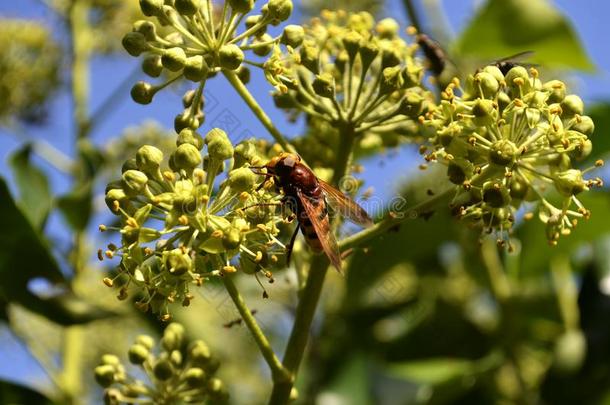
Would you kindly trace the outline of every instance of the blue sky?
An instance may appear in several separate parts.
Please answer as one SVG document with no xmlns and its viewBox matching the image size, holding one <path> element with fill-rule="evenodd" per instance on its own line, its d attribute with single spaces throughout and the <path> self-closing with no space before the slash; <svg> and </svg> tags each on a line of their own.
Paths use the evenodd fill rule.
<svg viewBox="0 0 610 405">
<path fill-rule="evenodd" d="M 610 2 L 599 0 L 555 0 L 555 4 L 571 19 L 587 51 L 598 70 L 594 75 L 576 74 L 571 82 L 572 88 L 589 104 L 595 101 L 610 100 L 610 54 L 607 43 L 607 20 L 610 13 Z M 108 139 L 118 136 L 125 127 L 136 125 L 151 119 L 166 127 L 172 127 L 173 118 L 180 110 L 180 93 L 160 92 L 150 106 L 141 106 L 134 103 L 128 98 L 129 86 L 124 91 L 124 96 L 116 99 L 117 109 L 95 131 L 93 138 L 97 144 L 103 144 Z M 213 109 L 209 104 L 207 120 L 202 130 L 204 132 L 221 121 L 236 126 L 233 133 L 239 135 L 246 131 L 255 136 L 267 136 L 264 129 L 232 89 L 223 80 L 211 80 L 206 88 L 216 99 Z M 415 155 L 406 150 L 367 162 L 364 176 L 367 186 L 373 186 L 379 196 L 386 197 L 391 195 L 399 183 L 399 179 L 387 173 L 399 173 L 405 176 L 414 171 L 420 162 Z M 122 54 L 113 57 L 97 58 L 93 61 L 91 111 L 95 109 L 140 62 Z M 29 128 L 32 138 L 45 140 L 69 156 L 73 154 L 73 135 L 69 97 L 62 92 L 52 104 L 49 125 L 41 128 Z M 11 371 L 6 368 L 6 362 L 0 365 L 0 376 L 17 375 L 28 379 L 41 375 L 34 370 L 32 362 L 26 360 L 19 345 L 4 338 L 5 333 L 0 330 L 0 357 L 7 360 L 6 355 L 10 352 Z M 57 24 L 41 1 L 37 0 L 0 1 L 0 17 L 36 18 L 50 25 Z M 252 93 L 263 96 L 258 98 L 262 106 L 269 112 L 281 131 L 289 136 L 299 133 L 300 126 L 287 123 L 283 115 L 275 110 L 271 98 L 266 96 L 271 89 L 259 72 L 255 72 L 249 86 Z M 473 14 L 473 10 L 480 1 L 444 0 L 443 4 L 453 32 L 458 32 Z M 6 161 L 8 157 L 22 142 L 0 128 L 0 176 L 11 177 Z M 401 0 L 389 0 L 381 15 L 395 17 L 404 27 L 407 23 Z M 59 194 L 69 186 L 69 178 L 39 161 L 44 169 L 49 169 L 53 190 Z M 61 220 L 54 216 L 48 226 L 54 231 L 62 227 Z M 292 18 L 298 21 L 298 14 Z"/>
</svg>

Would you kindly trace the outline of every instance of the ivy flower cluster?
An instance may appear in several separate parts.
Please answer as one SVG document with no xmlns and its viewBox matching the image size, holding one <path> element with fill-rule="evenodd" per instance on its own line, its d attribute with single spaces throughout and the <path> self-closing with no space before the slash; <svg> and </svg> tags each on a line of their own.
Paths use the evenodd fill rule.
<svg viewBox="0 0 610 405">
<path fill-rule="evenodd" d="M 286 47 L 275 46 L 273 54 L 265 64 L 265 73 L 268 80 L 276 89 L 274 96 L 277 107 L 287 110 L 294 119 L 303 112 L 313 126 L 324 127 L 326 133 L 335 131 L 335 139 L 347 128 L 356 135 L 363 147 L 378 146 L 395 146 L 396 135 L 415 134 L 417 119 L 433 96 L 421 86 L 424 70 L 422 63 L 415 56 L 417 45 L 407 43 L 400 35 L 398 23 L 389 17 L 378 22 L 367 12 L 349 14 L 344 11 L 323 11 L 321 18 L 314 18 L 308 25 L 286 27 L 280 43 Z"/>
<path fill-rule="evenodd" d="M 272 274 L 269 270 L 279 261 L 274 251 L 284 251 L 284 246 L 277 238 L 278 224 L 285 220 L 275 211 L 276 196 L 268 191 L 272 182 L 257 183 L 258 177 L 249 166 L 264 164 L 266 160 L 253 140 L 244 141 L 234 148 L 223 130 L 213 129 L 204 137 L 189 129 L 185 129 L 178 135 L 177 146 L 168 159 L 168 169 L 161 170 L 164 153 L 152 145 L 142 146 L 133 158 L 127 160 L 123 166 L 122 178 L 109 184 L 106 191 L 106 203 L 113 213 L 119 216 L 120 227 L 100 225 L 100 231 L 115 230 L 121 233 L 121 246 L 110 244 L 107 250 L 98 252 L 99 259 L 120 257 L 117 277 L 103 279 L 108 286 L 120 283 L 119 299 L 127 299 L 131 292 L 136 296 L 136 305 L 143 310 L 151 310 L 165 320 L 170 319 L 168 305 L 179 301 L 186 307 L 193 297 L 189 289 L 213 278 L 236 272 L 235 264 L 239 262 L 243 271 L 250 274 L 260 271 L 273 282 Z M 216 189 L 215 181 L 224 170 L 226 177 Z M 202 155 L 203 146 L 207 146 L 207 154 Z"/>
<path fill-rule="evenodd" d="M 599 178 L 585 179 L 585 173 L 592 169 L 580 170 L 574 165 L 588 156 L 592 150 L 589 136 L 593 133 L 594 124 L 590 117 L 583 115 L 584 105 L 578 95 L 568 94 L 565 84 L 559 80 L 541 81 L 537 69 L 515 66 L 504 75 L 497 66 L 488 66 L 468 78 L 464 87 L 455 79 L 442 94 L 443 101 L 420 120 L 433 132 L 432 142 L 435 148 L 431 152 L 421 149 L 428 161 L 437 160 L 447 165 L 447 176 L 457 187 L 454 203 L 459 217 L 498 233 L 500 244 L 515 221 L 516 211 L 528 202 L 538 202 L 534 206 L 540 220 L 546 224 L 548 241 L 556 245 L 560 235 L 569 234 L 579 219 L 587 219 L 591 215 L 578 198 L 579 194 L 603 183 Z M 534 213 L 527 204 L 525 218 L 532 218 Z M 603 161 L 597 161 L 596 166 L 602 165 Z"/>
<path fill-rule="evenodd" d="M 171 323 L 165 328 L 157 355 L 154 351 L 155 343 L 153 338 L 147 335 L 139 335 L 127 353 L 130 364 L 141 368 L 150 381 L 146 382 L 129 373 L 115 354 L 103 354 L 100 364 L 93 370 L 96 381 L 104 388 L 104 404 L 134 404 L 145 403 L 164 404 L 187 403 L 222 403 L 228 399 L 228 393 L 222 380 L 214 376 L 220 365 L 219 360 L 212 356 L 209 348 L 203 340 L 196 340 L 190 343 L 186 341 L 185 330 L 181 324 Z"/>
<path fill-rule="evenodd" d="M 157 86 L 143 81 L 135 84 L 131 91 L 132 99 L 141 104 L 149 104 L 156 93 L 178 79 L 183 78 L 198 84 L 196 90 L 186 97 L 185 110 L 176 116 L 174 124 L 177 133 L 186 128 L 197 129 L 204 121 L 202 94 L 206 79 L 222 71 L 236 72 L 242 81 L 248 81 L 249 72 L 243 63 L 257 64 L 245 59 L 245 51 L 251 51 L 256 55 L 263 56 L 269 52 L 280 37 L 274 38 L 266 33 L 268 25 L 277 25 L 286 20 L 292 12 L 293 6 L 291 0 L 271 0 L 261 8 L 261 14 L 251 14 L 254 7 L 254 0 L 227 0 L 221 5 L 214 5 L 211 0 L 140 0 L 141 11 L 146 16 L 156 18 L 159 24 L 170 32 L 166 35 L 160 35 L 154 22 L 147 20 L 140 20 L 134 23 L 133 30 L 123 37 L 123 47 L 133 56 L 144 55 L 142 70 L 150 77 L 157 78 L 165 71 L 165 81 Z"/>
</svg>

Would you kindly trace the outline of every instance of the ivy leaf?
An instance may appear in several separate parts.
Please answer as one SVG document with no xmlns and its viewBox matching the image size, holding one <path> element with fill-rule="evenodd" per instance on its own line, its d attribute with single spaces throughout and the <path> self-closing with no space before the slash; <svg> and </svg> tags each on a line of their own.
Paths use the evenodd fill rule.
<svg viewBox="0 0 610 405">
<path fill-rule="evenodd" d="M 42 171 L 31 163 L 31 158 L 32 146 L 27 144 L 12 155 L 10 159 L 10 164 L 14 173 L 16 183 L 19 189 L 20 198 L 18 204 L 35 229 L 43 229 L 45 223 L 51 208 L 51 195 L 47 177 Z"/>
<path fill-rule="evenodd" d="M 455 52 L 461 55 L 472 55 L 491 60 L 509 56 L 524 51 L 535 51 L 535 58 L 549 67 L 566 68 L 572 68 L 587 71 L 594 71 L 594 66 L 582 46 L 570 22 L 547 0 L 488 0 L 484 5 L 480 7 L 475 17 L 462 33 L 455 45 Z"/>
<path fill-rule="evenodd" d="M 66 325 L 82 323 L 112 315 L 108 312 L 78 298 L 69 290 L 61 294 L 50 297 L 41 297 L 28 290 L 29 281 L 39 278 L 46 280 L 54 285 L 68 285 L 57 263 L 49 251 L 45 242 L 15 203 L 4 180 L 0 177 L 0 229 L 4 230 L 0 235 L 0 301 L 5 301 L 9 303 L 17 303 L 59 324 Z"/>
<path fill-rule="evenodd" d="M 57 206 L 68 224 L 76 231 L 81 231 L 86 228 L 92 213 L 92 197 L 93 199 L 91 183 L 86 183 L 67 194 L 60 196 L 57 201 Z"/>
</svg>

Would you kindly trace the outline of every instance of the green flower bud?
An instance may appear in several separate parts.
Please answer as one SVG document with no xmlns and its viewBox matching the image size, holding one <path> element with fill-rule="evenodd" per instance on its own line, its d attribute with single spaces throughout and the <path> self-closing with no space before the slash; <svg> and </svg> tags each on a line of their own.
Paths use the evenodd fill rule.
<svg viewBox="0 0 610 405">
<path fill-rule="evenodd" d="M 177 115 L 174 119 L 174 129 L 176 133 L 180 133 L 183 129 L 188 128 L 195 129 L 200 126 L 200 121 L 197 117 L 193 117 L 187 108 L 183 113 Z"/>
<path fill-rule="evenodd" d="M 593 120 L 588 116 L 584 115 L 580 117 L 580 120 L 576 122 L 577 123 L 572 126 L 572 129 L 581 133 L 585 135 L 589 136 L 593 134 L 595 128 Z"/>
<path fill-rule="evenodd" d="M 150 353 L 148 348 L 140 344 L 136 343 L 130 347 L 128 353 L 128 357 L 130 362 L 135 365 L 139 365 L 143 363 L 147 360 Z"/>
<path fill-rule="evenodd" d="M 138 165 L 137 167 L 137 162 L 135 158 L 128 158 L 123 164 L 121 168 L 121 173 L 124 173 L 129 170 L 139 170 Z"/>
<path fill-rule="evenodd" d="M 118 367 L 121 363 L 119 358 L 115 355 L 111 354 L 104 354 L 101 359 L 101 365 L 110 365 L 114 367 Z"/>
<path fill-rule="evenodd" d="M 148 177 L 142 172 L 138 170 L 127 170 L 122 176 L 123 183 L 123 187 L 125 191 L 130 192 L 134 194 L 138 194 L 143 191 L 146 186 L 148 181 Z"/>
<path fill-rule="evenodd" d="M 202 157 L 200 152 L 197 147 L 189 143 L 184 143 L 177 147 L 177 148 L 173 155 L 173 161 L 177 168 L 182 169 L 189 170 L 199 166 L 202 162 Z"/>
<path fill-rule="evenodd" d="M 207 77 L 209 71 L 209 67 L 202 55 L 198 55 L 187 58 L 184 67 L 184 74 L 185 78 L 194 82 L 199 82 Z"/>
<path fill-rule="evenodd" d="M 141 335 L 137 336 L 135 341 L 136 343 L 141 345 L 148 349 L 150 351 L 154 346 L 155 341 L 154 340 L 151 336 L 145 335 Z"/>
<path fill-rule="evenodd" d="M 146 173 L 156 173 L 158 170 L 163 160 L 163 152 L 159 149 L 153 146 L 149 145 L 144 145 L 137 150 L 136 157 L 136 163 L 139 170 Z"/>
<path fill-rule="evenodd" d="M 251 140 L 247 140 L 239 143 L 234 149 L 234 167 L 241 167 L 247 163 L 252 163 L 252 160 L 258 155 L 257 150 L 255 145 Z"/>
<path fill-rule="evenodd" d="M 185 16 L 192 16 L 197 12 L 200 7 L 200 0 L 174 0 L 174 6 L 178 13 Z"/>
<path fill-rule="evenodd" d="M 282 34 L 280 42 L 284 44 L 293 48 L 296 48 L 302 44 L 305 36 L 305 32 L 303 27 L 299 25 L 291 25 L 286 26 Z"/>
<path fill-rule="evenodd" d="M 275 106 L 280 109 L 291 109 L 297 107 L 297 105 L 294 99 L 292 94 L 286 93 L 277 92 L 272 95 Z"/>
<path fill-rule="evenodd" d="M 211 355 L 209 347 L 201 340 L 197 340 L 192 342 L 189 348 L 188 355 L 189 360 L 194 366 L 199 367 L 203 367 L 209 363 L 211 359 Z"/>
<path fill-rule="evenodd" d="M 163 69 L 163 65 L 161 61 L 161 57 L 158 55 L 148 55 L 143 60 L 141 66 L 144 73 L 151 77 L 159 77 L 161 74 Z"/>
<path fill-rule="evenodd" d="M 549 104 L 554 103 L 559 103 L 565 98 L 566 94 L 566 86 L 562 81 L 558 80 L 552 80 L 547 82 L 543 86 L 543 90 L 549 93 L 547 101 Z"/>
<path fill-rule="evenodd" d="M 397 37 L 399 32 L 400 28 L 399 24 L 392 18 L 386 18 L 380 21 L 379 21 L 375 29 L 381 38 L 388 39 L 392 39 Z"/>
<path fill-rule="evenodd" d="M 497 165 L 502 166 L 509 166 L 513 164 L 517 158 L 517 154 L 518 150 L 515 144 L 509 140 L 502 139 L 493 143 L 490 148 L 489 154 L 489 158 L 491 162 Z"/>
<path fill-rule="evenodd" d="M 211 378 L 207 383 L 207 390 L 210 396 L 214 399 L 218 400 L 227 396 L 226 389 L 223 382 L 217 378 Z"/>
<path fill-rule="evenodd" d="M 317 46 L 311 41 L 305 41 L 300 49 L 300 54 L 301 64 L 313 73 L 318 75 L 319 69 L 319 50 Z"/>
<path fill-rule="evenodd" d="M 189 271 L 192 267 L 192 260 L 189 255 L 178 248 L 173 250 L 164 252 L 163 255 L 164 266 L 168 269 L 169 273 L 175 276 L 179 276 L 184 274 Z M 168 333 L 167 328 L 166 329 L 166 333 Z"/>
<path fill-rule="evenodd" d="M 238 68 L 236 72 L 239 79 L 242 83 L 247 84 L 249 83 L 251 75 L 250 69 L 246 66 L 243 65 Z"/>
<path fill-rule="evenodd" d="M 472 111 L 471 111 L 474 116 L 473 120 L 476 125 L 480 126 L 484 126 L 490 124 L 496 120 L 497 116 L 497 111 L 492 100 L 484 99 L 476 99 L 472 106 Z"/>
<path fill-rule="evenodd" d="M 578 194 L 587 189 L 587 187 L 583 178 L 581 171 L 576 169 L 569 169 L 555 174 L 554 182 L 555 186 L 559 193 L 567 197 L 570 197 Z"/>
<path fill-rule="evenodd" d="M 206 382 L 206 374 L 204 370 L 200 368 L 194 367 L 186 370 L 183 375 L 184 379 L 191 388 L 200 388 L 204 386 Z"/>
<path fill-rule="evenodd" d="M 400 66 L 394 66 L 385 68 L 382 73 L 382 78 L 379 89 L 379 94 L 387 94 L 402 88 L 404 84 L 404 80 L 400 70 L 402 70 Z"/>
<path fill-rule="evenodd" d="M 146 20 L 139 20 L 134 23 L 133 27 L 133 31 L 141 33 L 145 37 L 146 41 L 152 42 L 156 40 L 156 28 L 155 24 L 150 21 Z"/>
<path fill-rule="evenodd" d="M 579 96 L 571 94 L 573 95 L 567 95 L 560 104 L 562 111 L 562 117 L 570 117 L 576 114 L 582 115 L 584 111 L 584 104 L 582 100 Z"/>
<path fill-rule="evenodd" d="M 334 79 L 332 75 L 328 73 L 324 73 L 316 76 L 312 84 L 312 88 L 316 94 L 322 97 L 330 98 L 334 97 L 335 91 L 335 86 Z"/>
<path fill-rule="evenodd" d="M 528 93 L 531 87 L 529 79 L 529 75 L 526 68 L 522 66 L 515 66 L 508 71 L 505 77 L 505 81 L 507 85 L 511 90 L 514 94 L 518 95 L 519 81 L 522 81 L 522 88 L 524 93 Z"/>
<path fill-rule="evenodd" d="M 447 175 L 450 181 L 455 184 L 460 185 L 473 176 L 474 172 L 474 167 L 472 163 L 465 159 L 461 158 L 457 158 L 450 161 L 447 168 Z"/>
<path fill-rule="evenodd" d="M 505 80 L 504 74 L 502 72 L 497 66 L 493 65 L 489 65 L 484 68 L 483 67 L 483 72 L 490 74 L 494 78 L 495 78 L 498 83 L 504 82 Z"/>
<path fill-rule="evenodd" d="M 479 85 L 483 93 L 482 96 L 486 98 L 490 98 L 495 96 L 499 89 L 499 83 L 497 79 L 490 73 L 483 71 L 476 74 L 474 78 L 475 83 Z"/>
<path fill-rule="evenodd" d="M 245 23 L 246 29 L 250 29 L 256 25 L 261 21 L 262 21 L 263 17 L 262 15 L 251 15 L 253 16 L 248 16 L 245 21 Z M 263 35 L 266 31 L 266 25 L 261 25 L 261 26 L 254 34 L 254 36 L 259 36 Z"/>
<path fill-rule="evenodd" d="M 94 370 L 94 374 L 96 382 L 102 387 L 106 388 L 113 384 L 114 380 L 115 372 L 115 367 L 111 365 L 99 365 Z"/>
<path fill-rule="evenodd" d="M 483 200 L 490 206 L 494 208 L 499 208 L 507 206 L 511 200 L 510 194 L 508 189 L 501 183 L 493 181 L 487 181 L 483 186 Z"/>
<path fill-rule="evenodd" d="M 187 59 L 185 52 L 182 48 L 178 47 L 175 47 L 164 50 L 163 52 L 161 60 L 164 67 L 173 72 L 176 72 L 180 70 L 185 66 Z"/>
<path fill-rule="evenodd" d="M 415 64 L 409 64 L 401 70 L 401 74 L 403 82 L 402 88 L 407 88 L 414 87 L 419 85 L 423 74 L 423 68 Z"/>
<path fill-rule="evenodd" d="M 224 234 L 222 241 L 223 247 L 228 250 L 232 250 L 237 248 L 240 244 L 242 239 L 242 235 L 239 229 L 231 227 Z M 245 169 L 248 170 L 250 169 Z"/>
<path fill-rule="evenodd" d="M 198 133 L 189 128 L 186 128 L 179 132 L 176 143 L 176 147 L 184 144 L 190 144 L 196 147 L 200 152 L 203 148 L 203 143 L 204 145 L 203 137 Z"/>
<path fill-rule="evenodd" d="M 236 13 L 245 14 L 249 13 L 253 8 L 254 6 L 254 0 L 228 0 L 228 2 L 230 6 Z"/>
<path fill-rule="evenodd" d="M 230 70 L 236 70 L 240 66 L 244 59 L 244 54 L 242 50 L 237 45 L 233 44 L 228 44 L 221 47 L 219 51 L 219 61 L 220 65 L 223 69 Z"/>
<path fill-rule="evenodd" d="M 138 32 L 129 32 L 122 38 L 122 44 L 125 50 L 132 56 L 136 57 L 148 50 L 150 46 L 148 44 L 144 35 Z"/>
<path fill-rule="evenodd" d="M 343 37 L 342 41 L 350 60 L 353 61 L 359 50 L 361 41 L 363 40 L 362 35 L 355 31 L 350 31 Z"/>
<path fill-rule="evenodd" d="M 241 168 L 235 169 L 229 172 L 228 177 L 228 184 L 235 193 L 239 193 L 252 190 L 256 181 L 256 176 L 250 168 L 242 167 Z"/>
<path fill-rule="evenodd" d="M 566 374 L 578 372 L 582 366 L 586 356 L 587 348 L 586 338 L 581 330 L 568 330 L 559 337 L 556 342 L 554 351 L 555 357 L 554 367 L 559 371 Z"/>
<path fill-rule="evenodd" d="M 390 48 L 386 47 L 383 51 L 382 56 L 382 68 L 386 68 L 395 66 L 399 64 L 401 60 L 400 54 L 399 56 L 396 51 Z"/>
<path fill-rule="evenodd" d="M 271 25 L 277 25 L 281 22 L 287 20 L 290 16 L 292 12 L 293 8 L 293 4 L 291 0 L 270 0 L 267 4 L 267 15 L 271 20 Z"/>
<path fill-rule="evenodd" d="M 174 366 L 179 367 L 181 366 L 183 360 L 182 355 L 182 353 L 178 350 L 172 350 L 170 354 L 170 360 Z"/>
<path fill-rule="evenodd" d="M 253 48 L 252 49 L 255 54 L 259 56 L 265 56 L 269 54 L 274 47 L 273 38 L 268 34 L 263 34 L 263 35 L 253 40 L 252 44 Z"/>
<path fill-rule="evenodd" d="M 140 0 L 139 2 L 142 13 L 146 16 L 155 16 L 161 14 L 163 9 L 164 1 L 162 0 Z"/>
<path fill-rule="evenodd" d="M 135 102 L 139 104 L 146 105 L 151 103 L 155 94 L 157 90 L 155 87 L 148 83 L 143 81 L 138 81 L 132 88 L 130 93 L 132 98 Z"/>
<path fill-rule="evenodd" d="M 360 45 L 359 52 L 363 67 L 363 70 L 367 70 L 379 53 L 379 49 L 377 45 L 373 42 L 369 40 Z"/>
<path fill-rule="evenodd" d="M 163 359 L 158 360 L 154 366 L 153 369 L 154 376 L 158 379 L 162 381 L 166 381 L 172 377 L 174 373 L 174 369 L 170 361 L 165 358 L 161 358 Z"/>
<path fill-rule="evenodd" d="M 509 183 L 509 187 L 510 193 L 511 198 L 519 200 L 523 200 L 526 197 L 529 190 L 529 186 L 525 179 L 519 175 L 514 175 L 511 179 Z"/>
<path fill-rule="evenodd" d="M 209 157 L 214 160 L 223 161 L 232 157 L 233 155 L 233 147 L 226 133 L 222 129 L 218 128 L 215 128 L 208 132 L 205 138 L 205 142 L 208 148 L 207 148 Z"/>
<path fill-rule="evenodd" d="M 407 116 L 413 118 L 417 117 L 422 111 L 422 106 L 424 100 L 422 96 L 417 93 L 413 92 L 407 92 L 406 97 L 402 99 L 400 108 L 399 113 Z"/>
<path fill-rule="evenodd" d="M 118 201 L 121 207 L 124 207 L 129 204 L 129 199 L 127 195 L 123 189 L 112 189 L 106 192 L 105 200 L 106 204 L 110 210 L 114 212 L 114 201 Z"/>
</svg>

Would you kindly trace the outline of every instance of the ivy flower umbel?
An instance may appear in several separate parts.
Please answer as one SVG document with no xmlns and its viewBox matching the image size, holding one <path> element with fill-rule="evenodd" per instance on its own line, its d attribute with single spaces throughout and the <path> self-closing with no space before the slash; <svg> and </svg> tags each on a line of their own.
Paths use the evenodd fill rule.
<svg viewBox="0 0 610 405">
<path fill-rule="evenodd" d="M 120 217 L 120 227 L 99 226 L 102 231 L 111 229 L 121 233 L 121 246 L 109 245 L 107 252 L 99 251 L 99 258 L 120 256 L 117 279 L 126 279 L 119 292 L 119 299 L 126 299 L 131 291 L 136 297 L 138 307 L 161 314 L 162 319 L 170 319 L 168 305 L 176 301 L 187 307 L 192 297 L 189 287 L 200 285 L 207 280 L 237 271 L 233 264 L 239 260 L 245 272 L 252 273 L 261 270 L 272 282 L 272 275 L 267 269 L 278 261 L 272 250 L 275 245 L 283 246 L 276 238 L 281 217 L 275 214 L 273 207 L 261 206 L 260 202 L 269 202 L 274 196 L 267 192 L 268 187 L 260 187 L 256 184 L 257 176 L 248 166 L 265 163 L 253 141 L 245 141 L 233 147 L 224 131 L 215 128 L 204 137 L 186 128 L 178 135 L 177 146 L 169 157 L 169 170 L 162 170 L 163 152 L 153 146 L 145 145 L 138 150 L 135 157 L 124 162 L 122 179 L 107 185 L 106 202 L 112 212 Z M 226 166 L 226 178 L 215 190 L 215 181 Z M 111 287 L 114 283 L 114 279 L 107 278 L 103 281 Z M 207 144 L 207 155 L 200 152 Z"/>
<path fill-rule="evenodd" d="M 184 327 L 177 323 L 171 323 L 165 329 L 157 353 L 155 353 L 155 340 L 147 335 L 139 335 L 127 353 L 130 364 L 141 368 L 150 381 L 146 383 L 136 376 L 130 375 L 118 357 L 113 354 L 106 354 L 102 356 L 100 364 L 94 370 L 95 379 L 104 389 L 104 400 L 105 404 L 140 403 L 171 404 L 180 403 L 223 403 L 229 396 L 222 380 L 214 376 L 220 365 L 219 361 L 212 355 L 209 348 L 203 340 L 187 342 Z"/>
<path fill-rule="evenodd" d="M 510 230 L 515 220 L 515 212 L 526 202 L 539 202 L 535 206 L 540 220 L 547 224 L 547 236 L 550 243 L 556 244 L 560 235 L 569 233 L 579 220 L 588 218 L 590 214 L 576 196 L 594 186 L 601 186 L 601 179 L 586 180 L 583 175 L 591 169 L 580 171 L 574 164 L 588 156 L 592 150 L 589 138 L 595 128 L 590 117 L 583 115 L 584 105 L 578 96 L 566 93 L 566 86 L 559 80 L 542 82 L 536 69 L 528 70 L 520 66 L 514 67 L 504 76 L 496 66 L 487 66 L 469 78 L 464 89 L 456 79 L 442 94 L 443 99 L 440 105 L 429 112 L 421 121 L 433 130 L 434 151 L 425 155 L 427 160 L 437 160 L 449 166 L 447 172 L 450 181 L 458 185 L 454 203 L 460 216 L 484 227 L 499 232 L 503 243 L 504 231 Z M 533 218 L 534 212 L 526 212 L 525 219 Z M 596 165 L 604 164 L 599 160 Z"/>
<path fill-rule="evenodd" d="M 148 75 L 154 78 L 159 77 L 165 70 L 167 79 L 163 84 L 155 85 L 142 81 L 135 84 L 131 91 L 132 99 L 141 104 L 149 104 L 156 93 L 171 83 L 183 77 L 198 84 L 183 112 L 175 117 L 176 133 L 185 128 L 197 129 L 203 122 L 204 116 L 202 110 L 202 94 L 206 79 L 223 70 L 237 72 L 242 81 L 246 81 L 250 74 L 242 64 L 246 62 L 258 65 L 245 59 L 245 51 L 251 51 L 258 56 L 264 56 L 281 37 L 274 38 L 266 33 L 267 25 L 277 25 L 289 17 L 293 7 L 291 0 L 270 0 L 261 8 L 261 14 L 250 14 L 254 7 L 254 0 L 228 0 L 219 5 L 215 6 L 211 0 L 140 0 L 141 11 L 146 16 L 154 18 L 171 33 L 161 36 L 153 22 L 146 20 L 137 21 L 133 27 L 133 31 L 126 34 L 123 39 L 123 47 L 133 56 L 145 55 L 141 68 Z M 240 30 L 242 22 L 245 26 Z"/>
<path fill-rule="evenodd" d="M 399 34 L 399 24 L 390 17 L 378 22 L 367 12 L 349 14 L 343 11 L 324 11 L 321 18 L 315 18 L 303 27 L 286 28 L 281 43 L 286 46 L 284 53 L 279 46 L 275 46 L 274 53 L 265 64 L 265 73 L 268 80 L 276 89 L 274 96 L 277 106 L 285 109 L 294 116 L 304 113 L 310 121 L 323 121 L 340 130 L 348 127 L 358 136 L 359 142 L 395 145 L 395 133 L 411 133 L 417 117 L 424 111 L 431 95 L 423 89 L 421 82 L 424 72 L 421 62 L 415 58 L 416 45 L 407 43 Z"/>
</svg>

